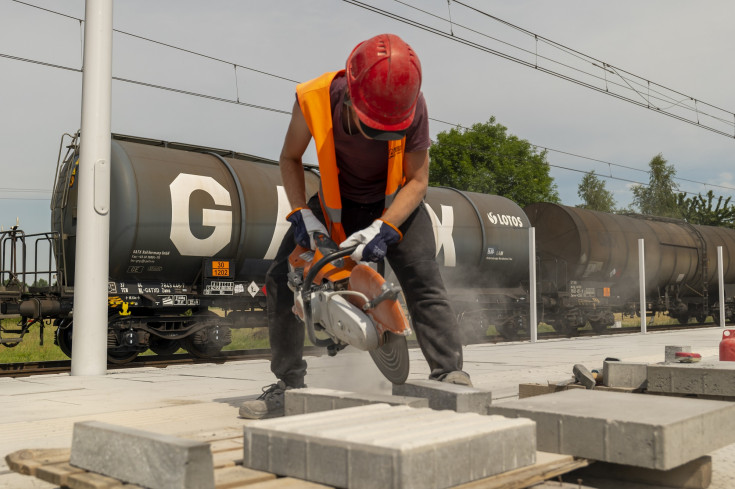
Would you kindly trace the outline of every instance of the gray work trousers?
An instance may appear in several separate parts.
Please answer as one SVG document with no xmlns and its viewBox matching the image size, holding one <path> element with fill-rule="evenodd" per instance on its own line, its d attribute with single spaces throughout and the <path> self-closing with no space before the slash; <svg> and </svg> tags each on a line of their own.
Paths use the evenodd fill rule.
<svg viewBox="0 0 735 489">
<path fill-rule="evenodd" d="M 431 221 L 423 202 L 399 228 L 404 235 L 401 241 L 388 247 L 386 257 L 402 288 L 410 315 L 412 326 L 424 356 L 431 370 L 430 379 L 440 380 L 450 372 L 462 370 L 462 345 L 457 319 L 451 308 L 435 256 L 436 250 Z M 266 277 L 267 305 L 272 372 L 289 386 L 303 387 L 307 364 L 303 357 L 305 326 L 292 312 L 293 293 L 287 286 L 288 258 L 295 247 L 293 232 L 292 228 L 286 234 Z M 383 213 L 383 201 L 365 205 L 343 200 L 342 221 L 347 236 L 368 226 Z M 324 222 L 318 196 L 314 195 L 307 203 L 317 217 Z"/>
</svg>

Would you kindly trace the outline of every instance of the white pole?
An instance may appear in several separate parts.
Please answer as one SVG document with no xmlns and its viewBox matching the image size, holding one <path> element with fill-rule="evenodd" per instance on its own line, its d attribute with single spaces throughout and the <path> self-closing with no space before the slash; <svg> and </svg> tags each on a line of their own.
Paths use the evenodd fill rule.
<svg viewBox="0 0 735 489">
<path fill-rule="evenodd" d="M 107 352 L 107 302 L 109 266 L 109 222 L 111 106 L 112 32 L 112 0 L 86 0 L 85 14 L 81 133 L 80 158 L 78 174 L 79 190 L 78 194 L 73 333 L 71 375 L 102 375 L 106 374 Z"/>
<path fill-rule="evenodd" d="M 638 240 L 639 268 L 639 281 L 640 293 L 639 297 L 640 303 L 641 333 L 645 334 L 647 333 L 646 314 L 646 300 L 645 277 L 644 241 L 642 238 Z"/>
<path fill-rule="evenodd" d="M 724 274 L 723 251 L 723 247 L 718 245 L 717 250 L 718 271 L 719 289 L 719 303 L 720 327 L 725 328 L 725 299 Z"/>
<path fill-rule="evenodd" d="M 530 226 L 529 231 L 529 307 L 530 311 L 529 315 L 530 331 L 530 341 L 533 343 L 537 342 L 537 327 L 538 323 L 537 314 L 536 270 L 536 263 L 535 228 Z"/>
</svg>

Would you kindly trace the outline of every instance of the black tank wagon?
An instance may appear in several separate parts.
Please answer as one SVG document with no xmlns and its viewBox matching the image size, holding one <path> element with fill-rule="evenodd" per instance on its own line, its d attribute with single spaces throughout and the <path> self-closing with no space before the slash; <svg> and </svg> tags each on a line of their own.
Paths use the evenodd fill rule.
<svg viewBox="0 0 735 489">
<path fill-rule="evenodd" d="M 276 162 L 239 153 L 145 139 L 114 135 L 111 156 L 110 249 L 108 296 L 108 360 L 123 364 L 149 348 L 158 353 L 174 352 L 181 346 L 196 356 L 214 356 L 230 342 L 230 328 L 266 326 L 264 276 L 289 224 L 284 218 L 290 210 Z M 463 192 L 447 188 L 430 188 L 425 202 L 434 222 L 438 258 L 459 313 L 516 329 L 521 321 L 511 319 L 528 310 L 521 283 L 528 274 L 528 220 L 518 205 L 503 197 Z M 67 355 L 71 355 L 73 324 L 73 295 L 75 272 L 78 142 L 75 137 L 58 171 L 52 202 L 52 233 L 47 233 L 57 267 L 49 274 L 51 286 L 39 289 L 18 285 L 28 281 L 16 265 L 0 265 L 0 274 L 17 285 L 0 291 L 0 313 L 21 315 L 22 330 L 35 321 L 55 319 L 57 343 Z M 305 173 L 308 194 L 316 193 L 320 180 L 313 168 Z M 22 234 L 4 236 L 8 240 L 26 247 Z M 210 306 L 222 309 L 224 317 L 209 311 Z"/>
<path fill-rule="evenodd" d="M 684 325 L 693 317 L 702 322 L 711 314 L 719 315 L 717 261 L 717 246 L 723 246 L 724 281 L 727 285 L 726 316 L 735 321 L 735 310 L 731 306 L 735 285 L 735 229 L 695 225 L 679 220 L 636 215 L 616 215 L 548 203 L 526 205 L 524 209 L 536 231 L 539 290 L 542 301 L 544 320 L 561 332 L 571 334 L 589 322 L 598 333 L 614 323 L 613 312 L 635 315 L 639 306 L 638 238 L 645 241 L 646 310 L 652 313 L 664 311 Z"/>
</svg>

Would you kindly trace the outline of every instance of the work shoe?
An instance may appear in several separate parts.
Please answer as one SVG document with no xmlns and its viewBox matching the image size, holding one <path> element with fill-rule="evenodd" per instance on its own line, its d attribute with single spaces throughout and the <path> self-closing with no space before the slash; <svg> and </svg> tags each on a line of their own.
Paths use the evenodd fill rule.
<svg viewBox="0 0 735 489">
<path fill-rule="evenodd" d="M 276 417 L 284 415 L 285 391 L 292 388 L 283 383 L 280 379 L 277 383 L 264 387 L 263 392 L 256 400 L 244 401 L 239 410 L 239 416 L 248 419 L 260 419 L 266 417 Z"/>
<path fill-rule="evenodd" d="M 442 382 L 473 387 L 471 380 L 469 375 L 463 371 L 452 371 L 445 375 L 441 380 Z"/>
</svg>

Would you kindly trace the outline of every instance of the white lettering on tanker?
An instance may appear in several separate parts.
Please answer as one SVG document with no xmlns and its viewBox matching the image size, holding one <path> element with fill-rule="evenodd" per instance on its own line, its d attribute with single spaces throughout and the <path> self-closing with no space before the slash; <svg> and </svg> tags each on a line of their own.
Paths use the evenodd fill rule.
<svg viewBox="0 0 735 489">
<path fill-rule="evenodd" d="M 444 266 L 451 267 L 456 266 L 455 246 L 452 234 L 453 228 L 453 207 L 444 205 L 441 205 L 442 220 L 440 220 L 428 203 L 425 206 L 431 219 L 433 228 L 436 246 L 437 257 L 442 247 L 444 251 Z"/>
<path fill-rule="evenodd" d="M 284 187 L 279 185 L 277 188 L 277 197 L 278 207 L 274 232 L 268 249 L 263 259 L 269 260 L 274 259 L 284 237 L 291 225 L 286 219 L 291 210 L 290 205 Z"/>
<path fill-rule="evenodd" d="M 510 215 L 496 214 L 492 212 L 488 212 L 487 216 L 492 225 L 502 225 L 516 227 L 523 227 L 523 222 L 522 218 Z"/>
<path fill-rule="evenodd" d="M 172 208 L 170 239 L 182 256 L 213 256 L 229 244 L 232 230 L 232 212 L 224 210 L 202 209 L 202 225 L 214 227 L 214 231 L 209 237 L 202 239 L 195 237 L 191 230 L 189 216 L 189 202 L 192 193 L 197 190 L 206 192 L 213 198 L 215 205 L 224 206 L 231 206 L 230 195 L 224 187 L 211 177 L 187 174 L 179 174 L 170 185 L 170 189 Z"/>
</svg>

